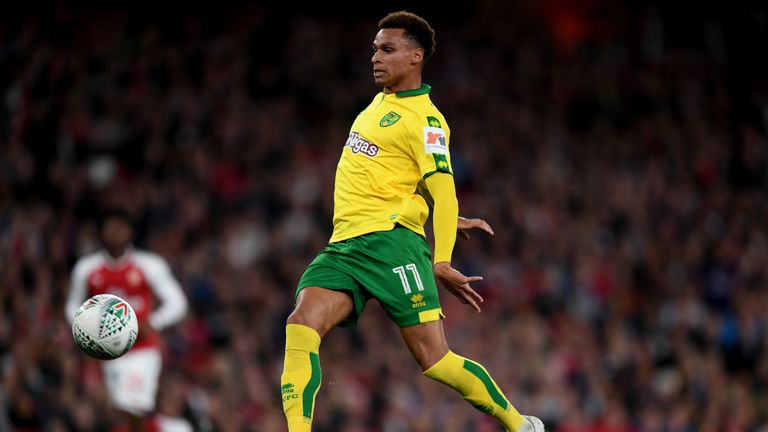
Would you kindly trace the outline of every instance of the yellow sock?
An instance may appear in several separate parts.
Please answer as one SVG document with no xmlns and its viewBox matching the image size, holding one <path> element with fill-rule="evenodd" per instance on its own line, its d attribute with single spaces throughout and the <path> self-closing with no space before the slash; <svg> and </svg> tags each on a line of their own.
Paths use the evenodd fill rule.
<svg viewBox="0 0 768 432">
<path fill-rule="evenodd" d="M 477 409 L 498 419 L 508 431 L 517 431 L 525 420 L 509 402 L 483 366 L 475 362 L 457 355 L 450 350 L 442 359 L 425 371 L 424 375 L 451 387 L 460 393 L 462 397 Z"/>
<path fill-rule="evenodd" d="M 318 333 L 312 328 L 297 324 L 287 324 L 286 329 L 286 340 L 284 368 L 281 378 L 281 389 L 284 412 L 287 420 L 289 432 L 309 432 L 311 428 L 315 399 L 321 383 L 321 371 L 318 352 L 321 339 Z"/>
</svg>

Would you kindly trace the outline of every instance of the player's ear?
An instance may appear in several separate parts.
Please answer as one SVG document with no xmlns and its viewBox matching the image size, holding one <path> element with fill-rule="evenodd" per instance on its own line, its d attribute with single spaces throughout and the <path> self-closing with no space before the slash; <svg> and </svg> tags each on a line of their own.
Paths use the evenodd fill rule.
<svg viewBox="0 0 768 432">
<path fill-rule="evenodd" d="M 424 52 L 423 48 L 417 48 L 412 51 L 411 64 L 415 65 L 422 62 L 424 57 Z"/>
</svg>

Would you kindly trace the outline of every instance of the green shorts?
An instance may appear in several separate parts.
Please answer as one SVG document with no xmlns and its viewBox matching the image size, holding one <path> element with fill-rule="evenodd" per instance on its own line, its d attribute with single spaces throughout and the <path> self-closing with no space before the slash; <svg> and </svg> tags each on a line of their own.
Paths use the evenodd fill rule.
<svg viewBox="0 0 768 432">
<path fill-rule="evenodd" d="M 371 233 L 330 244 L 322 251 L 304 271 L 297 287 L 296 296 L 304 287 L 313 286 L 344 292 L 350 295 L 354 303 L 354 311 L 338 325 L 348 327 L 354 327 L 369 298 L 377 299 L 391 319 L 401 328 L 440 319 L 442 314 L 433 273 L 430 248 L 425 238 L 400 225 L 396 225 L 392 230 Z"/>
</svg>

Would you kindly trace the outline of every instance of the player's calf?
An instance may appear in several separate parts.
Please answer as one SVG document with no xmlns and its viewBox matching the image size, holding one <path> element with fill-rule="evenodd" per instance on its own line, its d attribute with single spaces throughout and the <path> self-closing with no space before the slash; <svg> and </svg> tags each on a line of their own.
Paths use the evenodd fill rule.
<svg viewBox="0 0 768 432">
<path fill-rule="evenodd" d="M 527 420 L 511 405 L 502 392 L 483 366 L 473 361 L 457 355 L 450 350 L 441 360 L 425 371 L 424 375 L 451 387 L 460 393 L 462 397 L 478 410 L 494 417 L 509 431 L 518 432 L 543 432 L 543 429 L 530 429 L 531 422 Z"/>
<path fill-rule="evenodd" d="M 288 424 L 289 432 L 309 432 L 311 428 L 315 399 L 321 383 L 321 370 L 319 360 L 320 335 L 314 330 L 306 326 L 297 324 L 287 324 L 286 329 L 286 340 L 284 369 L 281 379 L 281 392 L 283 408 Z"/>
</svg>

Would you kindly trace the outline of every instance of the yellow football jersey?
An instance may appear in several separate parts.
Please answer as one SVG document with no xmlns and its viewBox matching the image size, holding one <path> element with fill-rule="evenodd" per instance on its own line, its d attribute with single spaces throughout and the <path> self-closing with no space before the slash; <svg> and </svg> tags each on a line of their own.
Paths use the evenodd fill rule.
<svg viewBox="0 0 768 432">
<path fill-rule="evenodd" d="M 424 237 L 424 224 L 430 211 L 425 201 L 416 191 L 419 181 L 437 172 L 452 173 L 449 150 L 450 131 L 443 116 L 432 103 L 429 96 L 430 86 L 422 84 L 421 88 L 390 94 L 378 93 L 370 104 L 358 115 L 352 126 L 336 170 L 334 198 L 334 228 L 331 243 L 372 232 L 390 230 L 397 222 Z"/>
</svg>

